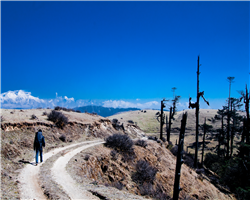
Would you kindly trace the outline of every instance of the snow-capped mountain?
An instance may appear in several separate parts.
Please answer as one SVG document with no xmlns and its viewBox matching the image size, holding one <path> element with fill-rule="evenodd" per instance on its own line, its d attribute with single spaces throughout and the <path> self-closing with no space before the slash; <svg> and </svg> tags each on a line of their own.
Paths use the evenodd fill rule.
<svg viewBox="0 0 250 200">
<path fill-rule="evenodd" d="M 37 97 L 32 96 L 30 92 L 26 92 L 22 90 L 16 90 L 14 91 L 10 91 L 3 93 L 0 95 L 1 103 L 1 107 L 4 108 L 33 108 L 37 107 L 41 104 L 44 104 L 45 102 L 44 100 L 40 99 Z"/>
<path fill-rule="evenodd" d="M 17 90 L 13 91 L 10 91 L 3 93 L 0 95 L 1 103 L 1 108 L 11 109 L 12 108 L 16 108 L 29 109 L 41 107 L 44 108 L 50 107 L 48 108 L 54 108 L 55 106 L 72 107 L 76 106 L 76 102 L 75 102 L 74 98 L 68 98 L 67 96 L 63 97 L 58 97 L 54 99 L 51 99 L 47 100 L 38 98 L 31 95 L 31 92 L 26 92 L 22 90 Z"/>
</svg>

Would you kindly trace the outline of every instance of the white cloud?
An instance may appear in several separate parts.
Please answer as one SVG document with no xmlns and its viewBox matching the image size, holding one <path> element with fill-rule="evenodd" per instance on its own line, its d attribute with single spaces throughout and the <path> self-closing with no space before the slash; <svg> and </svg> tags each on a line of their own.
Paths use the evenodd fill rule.
<svg viewBox="0 0 250 200">
<path fill-rule="evenodd" d="M 156 101 L 152 101 L 144 103 L 136 103 L 120 100 L 106 100 L 108 101 L 104 101 L 103 104 L 104 107 L 123 108 L 135 108 L 146 109 L 146 108 L 150 109 L 157 108 L 159 107 L 159 103 Z"/>
<path fill-rule="evenodd" d="M 181 102 L 177 103 L 177 110 L 179 111 L 189 109 L 188 106 L 189 108 L 189 102 Z"/>
<path fill-rule="evenodd" d="M 72 98 L 69 98 L 66 96 L 63 98 L 67 100 L 65 101 L 74 101 L 74 100 L 73 96 Z"/>
<path fill-rule="evenodd" d="M 16 90 L 14 91 L 9 91 L 0 95 L 1 103 L 1 107 L 4 108 L 18 108 L 29 109 L 41 107 L 46 108 L 48 107 L 53 108 L 56 106 L 71 107 L 76 107 L 76 103 L 74 99 L 75 98 L 69 98 L 66 96 L 62 97 L 58 97 L 56 92 L 56 98 L 54 99 L 50 99 L 46 100 L 44 99 L 40 99 L 31 95 L 31 92 L 26 92 L 22 90 Z"/>
<path fill-rule="evenodd" d="M 72 108 L 90 105 L 101 105 L 105 107 L 122 108 L 127 108 L 152 109 L 160 109 L 160 103 L 161 99 L 158 100 L 148 101 L 137 99 L 129 101 L 119 100 L 108 100 L 104 101 L 98 100 L 85 100 L 81 99 L 76 101 L 73 97 L 70 98 L 66 96 L 62 97 L 56 93 L 56 98 L 52 99 L 41 99 L 37 97 L 32 96 L 30 92 L 26 92 L 22 90 L 16 90 L 14 91 L 9 91 L 0 95 L 1 108 L 8 108 L 6 109 L 15 108 L 19 108 L 28 109 L 41 107 L 45 108 L 49 107 L 50 108 L 54 108 L 55 106 L 59 106 L 68 108 Z M 208 106 L 201 98 L 200 103 L 200 109 L 218 109 L 225 105 L 226 99 L 218 99 L 210 100 L 210 106 Z M 180 111 L 188 109 L 189 103 L 187 98 L 183 98 L 185 99 L 180 99 L 180 101 L 177 105 L 177 110 Z M 171 105 L 172 101 L 166 102 L 166 106 L 167 105 L 165 109 L 169 109 Z"/>
</svg>

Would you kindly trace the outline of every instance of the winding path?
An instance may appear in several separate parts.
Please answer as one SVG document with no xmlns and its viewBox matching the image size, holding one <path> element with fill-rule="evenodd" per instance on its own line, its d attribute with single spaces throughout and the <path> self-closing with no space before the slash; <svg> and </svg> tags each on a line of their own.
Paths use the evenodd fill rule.
<svg viewBox="0 0 250 200">
<path fill-rule="evenodd" d="M 72 199 L 96 199 L 92 194 L 86 191 L 82 191 L 78 189 L 77 184 L 70 176 L 66 171 L 65 167 L 70 159 L 75 155 L 85 149 L 99 144 L 104 143 L 105 142 L 98 140 L 93 141 L 87 141 L 70 145 L 68 146 L 54 149 L 49 152 L 44 154 L 43 159 L 45 163 L 48 158 L 54 155 L 69 148 L 71 148 L 80 145 L 84 145 L 74 149 L 72 149 L 57 160 L 56 161 L 51 169 L 52 170 L 53 178 L 56 182 L 62 186 L 65 191 L 70 197 Z M 20 199 L 47 199 L 42 190 L 38 182 L 39 173 L 40 169 L 40 165 L 36 166 L 34 165 L 35 161 L 33 159 L 32 163 L 23 168 L 19 176 L 20 188 L 19 186 L 20 192 Z"/>
</svg>

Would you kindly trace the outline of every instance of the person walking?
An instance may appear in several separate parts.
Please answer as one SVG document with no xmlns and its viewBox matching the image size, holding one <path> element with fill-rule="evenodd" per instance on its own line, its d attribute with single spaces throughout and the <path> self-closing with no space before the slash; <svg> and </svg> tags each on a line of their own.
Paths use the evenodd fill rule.
<svg viewBox="0 0 250 200">
<path fill-rule="evenodd" d="M 40 128 L 37 133 L 36 131 L 36 133 L 34 141 L 34 151 L 36 151 L 36 167 L 38 164 L 38 158 L 40 152 L 40 161 L 42 164 L 43 160 L 43 147 L 45 147 L 45 140 L 43 134 L 42 136 L 42 131 Z"/>
</svg>

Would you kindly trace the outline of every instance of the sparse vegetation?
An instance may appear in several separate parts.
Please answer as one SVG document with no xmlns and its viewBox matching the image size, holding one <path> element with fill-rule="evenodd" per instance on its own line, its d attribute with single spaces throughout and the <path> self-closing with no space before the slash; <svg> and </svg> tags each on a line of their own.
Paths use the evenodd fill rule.
<svg viewBox="0 0 250 200">
<path fill-rule="evenodd" d="M 134 124 L 134 121 L 133 120 L 129 120 L 126 122 L 133 124 Z"/>
<path fill-rule="evenodd" d="M 58 138 L 63 142 L 66 142 L 66 136 L 67 135 L 63 134 Z"/>
<path fill-rule="evenodd" d="M 124 131 L 125 129 L 124 130 L 124 126 L 122 123 L 120 126 L 120 121 L 119 123 L 118 119 L 114 119 L 110 122 L 112 122 L 112 126 L 117 130 L 120 131 Z"/>
<path fill-rule="evenodd" d="M 105 141 L 106 141 L 105 145 L 108 147 L 113 148 L 116 150 L 122 151 L 126 152 L 131 150 L 133 146 L 133 142 L 130 138 L 129 136 L 122 134 L 115 134 L 113 135 L 108 137 Z"/>
<path fill-rule="evenodd" d="M 157 141 L 159 139 L 157 137 L 153 136 L 148 136 L 148 139 L 151 140 Z"/>
<path fill-rule="evenodd" d="M 37 116 L 33 114 L 31 117 L 32 120 L 39 119 L 36 117 Z"/>
<path fill-rule="evenodd" d="M 114 150 L 113 149 L 110 153 L 110 154 L 112 158 L 112 160 L 117 160 L 118 156 L 118 152 Z"/>
<path fill-rule="evenodd" d="M 81 113 L 81 111 L 80 110 L 76 110 L 69 108 L 62 107 L 58 106 L 57 106 L 53 109 L 59 111 L 61 110 L 69 112 L 74 112 Z"/>
<path fill-rule="evenodd" d="M 84 156 L 84 160 L 87 161 L 89 160 L 90 156 L 91 155 L 87 154 Z"/>
<path fill-rule="evenodd" d="M 52 110 L 50 114 L 49 112 L 48 119 L 49 120 L 55 123 L 57 127 L 62 128 L 68 123 L 68 119 L 65 115 L 60 112 L 58 112 L 54 110 Z"/>
<path fill-rule="evenodd" d="M 144 148 L 146 148 L 147 144 L 148 143 L 144 140 L 137 140 L 135 143 L 135 145 L 140 146 Z"/>
<path fill-rule="evenodd" d="M 138 184 L 138 188 L 142 196 L 149 196 L 155 199 L 162 200 L 168 199 L 170 198 L 165 192 L 163 189 L 163 188 L 158 182 L 155 186 L 154 181 L 156 178 L 157 169 L 149 164 L 147 161 L 143 160 L 139 160 L 136 165 L 136 171 L 133 175 L 132 173 L 132 180 Z"/>
<path fill-rule="evenodd" d="M 115 134 L 111 136 L 109 136 L 106 140 L 105 146 L 112 148 L 123 156 L 122 159 L 125 163 L 126 162 L 133 160 L 135 155 L 134 151 L 133 146 L 134 145 L 132 140 L 131 140 L 129 136 L 120 134 Z M 112 158 L 115 159 L 116 159 L 116 156 Z M 113 153 L 114 155 L 114 152 Z"/>
<path fill-rule="evenodd" d="M 116 181 L 112 183 L 111 186 L 116 188 L 120 190 L 122 190 L 124 186 L 120 181 Z"/>
<path fill-rule="evenodd" d="M 3 122 L 5 120 L 3 116 L 1 114 L 1 122 Z"/>
<path fill-rule="evenodd" d="M 221 128 L 217 130 L 218 134 L 218 139 L 219 143 L 217 146 L 217 154 L 209 153 L 206 154 L 204 162 L 205 166 L 213 171 L 220 176 L 219 182 L 224 185 L 230 188 L 230 190 L 236 194 L 238 199 L 250 199 L 250 175 L 249 177 L 250 161 L 249 157 L 250 147 L 249 140 L 245 139 L 249 136 L 249 123 L 247 123 L 247 118 L 243 118 L 239 113 L 239 110 L 242 105 L 240 102 L 244 98 L 245 108 L 249 108 L 248 93 L 246 89 L 246 94 L 242 93 L 241 99 L 238 99 L 230 97 L 231 82 L 233 81 L 234 77 L 228 77 L 229 83 L 229 97 L 227 101 L 228 105 L 224 106 L 222 110 L 218 110 L 218 115 L 214 117 L 217 120 L 221 120 Z M 235 143 L 236 138 L 240 139 L 240 135 L 242 140 Z M 223 120 L 224 116 L 226 119 L 226 124 L 224 124 Z M 245 116 L 249 116 L 247 111 Z M 224 144 L 224 149 L 220 148 Z M 237 148 L 237 152 L 233 149 Z"/>
<path fill-rule="evenodd" d="M 132 180 L 137 183 L 139 184 L 143 184 L 144 182 L 151 183 L 154 181 L 156 173 L 157 173 L 157 169 L 151 166 L 147 161 L 143 160 L 139 160 L 136 165 L 136 174 L 135 172 L 132 176 Z"/>
</svg>

